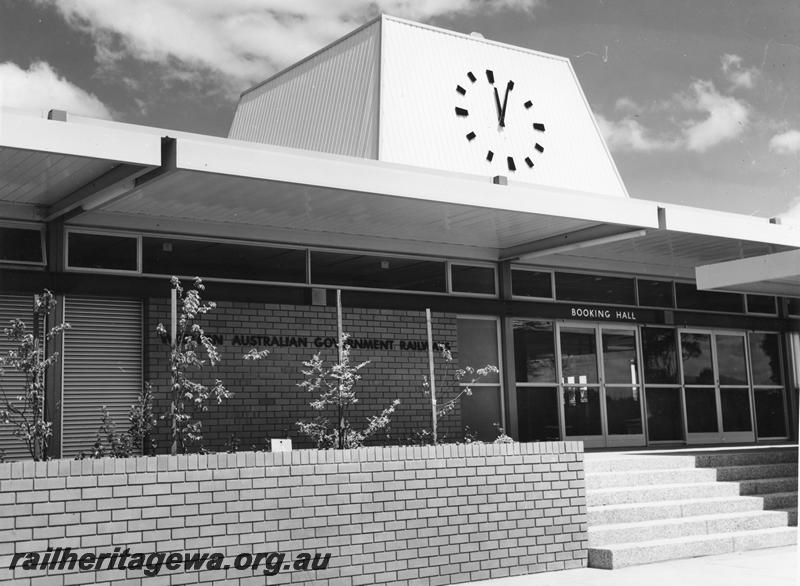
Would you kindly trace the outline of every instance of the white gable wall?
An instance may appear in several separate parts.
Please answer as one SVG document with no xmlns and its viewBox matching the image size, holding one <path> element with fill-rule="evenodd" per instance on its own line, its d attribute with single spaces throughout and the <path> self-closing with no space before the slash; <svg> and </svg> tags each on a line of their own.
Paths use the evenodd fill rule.
<svg viewBox="0 0 800 586">
<path fill-rule="evenodd" d="M 505 175 L 511 180 L 576 191 L 623 197 L 627 194 L 604 142 L 569 61 L 564 58 L 538 53 L 385 16 L 383 30 L 380 148 L 380 160 L 486 176 Z M 505 128 L 499 129 L 493 87 L 487 82 L 486 69 L 493 71 L 501 102 L 509 79 L 515 83 L 506 107 Z M 455 115 L 455 106 L 465 107 L 470 114 L 465 117 Z M 509 171 L 506 156 L 513 156 L 517 171 Z M 545 124 L 545 132 L 533 131 L 532 122 Z M 492 162 L 485 160 L 489 149 L 495 153 Z M 455 89 L 459 84 L 467 91 L 462 97 Z M 532 169 L 523 160 L 528 156 L 535 163 Z M 466 75 L 471 71 L 478 80 L 472 83 Z M 534 149 L 537 142 L 545 149 L 542 154 Z M 470 141 L 465 136 L 474 131 L 477 137 Z M 528 99 L 534 104 L 529 110 L 523 106 Z"/>
</svg>

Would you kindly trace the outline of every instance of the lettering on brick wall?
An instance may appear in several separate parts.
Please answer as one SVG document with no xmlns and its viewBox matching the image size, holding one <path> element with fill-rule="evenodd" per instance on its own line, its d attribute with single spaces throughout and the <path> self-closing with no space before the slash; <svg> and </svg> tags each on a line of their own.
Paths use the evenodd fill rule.
<svg viewBox="0 0 800 586">
<path fill-rule="evenodd" d="M 584 307 L 570 307 L 570 317 L 597 320 L 626 321 L 637 321 L 636 312 L 629 310 Z"/>
<path fill-rule="evenodd" d="M 337 339 L 332 336 L 318 336 L 314 337 L 304 336 L 245 335 L 235 334 L 230 342 L 232 346 L 274 347 L 323 348 L 332 348 L 337 346 Z M 351 337 L 348 342 L 352 349 L 365 349 L 391 351 L 395 350 L 408 351 L 427 351 L 428 347 L 427 340 L 363 338 Z M 225 336 L 217 334 L 209 335 L 215 345 L 225 345 Z M 449 349 L 450 345 L 447 341 L 442 344 Z"/>
</svg>

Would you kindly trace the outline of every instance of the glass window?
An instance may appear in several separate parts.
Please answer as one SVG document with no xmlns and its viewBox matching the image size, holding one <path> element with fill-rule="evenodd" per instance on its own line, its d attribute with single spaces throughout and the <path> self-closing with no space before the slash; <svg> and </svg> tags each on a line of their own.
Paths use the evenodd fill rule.
<svg viewBox="0 0 800 586">
<path fill-rule="evenodd" d="M 134 271 L 138 271 L 138 242 L 136 237 L 70 232 L 68 236 L 68 266 L 74 268 L 83 268 Z"/>
<path fill-rule="evenodd" d="M 552 298 L 551 273 L 537 271 L 512 269 L 511 273 L 512 277 L 512 295 L 517 296 L 548 298 Z"/>
<path fill-rule="evenodd" d="M 800 316 L 800 298 L 787 298 L 788 304 L 788 311 L 789 315 Z"/>
<path fill-rule="evenodd" d="M 678 441 L 683 439 L 683 418 L 681 406 L 681 394 L 679 388 L 648 388 L 646 392 L 647 402 L 648 434 L 650 441 Z"/>
<path fill-rule="evenodd" d="M 13 262 L 42 264 L 44 260 L 42 241 L 42 232 L 38 229 L 34 229 L 11 227 L 0 227 L 0 261 L 9 261 Z"/>
<path fill-rule="evenodd" d="M 629 278 L 556 272 L 555 274 L 556 298 L 560 300 L 610 303 L 614 304 L 635 305 L 634 280 Z"/>
<path fill-rule="evenodd" d="M 451 264 L 451 284 L 453 292 L 484 294 L 494 295 L 496 291 L 495 284 L 495 271 L 493 267 L 472 266 L 455 264 Z"/>
<path fill-rule="evenodd" d="M 662 307 L 669 308 L 673 307 L 673 295 L 672 282 L 668 281 L 658 281 L 654 280 L 638 279 L 637 282 L 639 301 L 639 305 L 653 307 Z"/>
<path fill-rule="evenodd" d="M 518 434 L 520 442 L 543 441 L 560 440 L 557 393 L 556 388 L 552 387 L 541 388 L 537 387 L 517 387 Z"/>
<path fill-rule="evenodd" d="M 707 334 L 681 333 L 681 346 L 683 366 L 684 384 L 715 385 L 711 351 L 711 336 Z"/>
<path fill-rule="evenodd" d="M 729 293 L 713 291 L 701 291 L 696 289 L 695 285 L 684 283 L 675 283 L 677 300 L 677 308 L 700 310 L 730 312 L 743 312 L 742 295 L 734 293 Z"/>
<path fill-rule="evenodd" d="M 584 385 L 598 382 L 595 329 L 573 328 L 562 328 L 560 332 L 561 342 L 561 361 L 563 384 L 574 385 Z"/>
<path fill-rule="evenodd" d="M 306 255 L 305 250 L 277 248 L 231 243 L 164 238 L 144 237 L 143 242 L 143 273 L 195 276 L 264 281 L 302 283 L 306 281 Z"/>
<path fill-rule="evenodd" d="M 468 366 L 477 369 L 489 365 L 498 366 L 497 323 L 496 319 L 478 319 L 460 318 L 457 320 L 458 360 L 459 368 L 463 369 Z M 498 373 L 479 379 L 479 383 L 499 383 Z M 463 382 L 469 382 L 468 378 Z"/>
<path fill-rule="evenodd" d="M 446 292 L 445 265 L 444 261 L 437 261 L 334 252 L 311 251 L 311 280 L 313 284 L 347 286 L 433 292 Z"/>
<path fill-rule="evenodd" d="M 753 381 L 755 385 L 782 385 L 783 382 L 780 363 L 779 340 L 778 334 L 774 333 L 750 333 L 749 338 L 752 367 L 752 371 Z"/>
<path fill-rule="evenodd" d="M 635 335 L 633 331 L 627 330 L 618 330 L 602 329 L 603 360 L 605 379 L 606 384 L 626 384 L 637 385 L 639 381 L 636 359 Z"/>
<path fill-rule="evenodd" d="M 743 336 L 735 336 L 718 334 L 716 337 L 717 359 L 719 374 L 719 380 L 721 385 L 747 385 L 748 383 L 746 364 L 746 356 Z"/>
<path fill-rule="evenodd" d="M 474 438 L 480 441 L 491 442 L 496 439 L 499 433 L 498 428 L 502 427 L 502 420 L 498 386 L 487 387 L 473 386 L 471 396 L 464 395 L 461 400 L 461 420 L 464 431 L 469 431 Z"/>
<path fill-rule="evenodd" d="M 749 313 L 754 313 L 769 314 L 773 315 L 777 313 L 775 297 L 749 294 L 746 295 L 747 309 Z"/>
<path fill-rule="evenodd" d="M 553 321 L 515 321 L 513 325 L 516 379 L 517 383 L 556 383 L 556 369 L 553 325 Z"/>
<path fill-rule="evenodd" d="M 685 391 L 687 418 L 687 427 L 689 433 L 713 433 L 718 431 L 715 389 L 706 387 L 691 387 L 687 386 Z"/>
<path fill-rule="evenodd" d="M 781 437 L 787 437 L 785 422 L 784 397 L 782 389 L 757 389 L 754 394 L 755 398 L 756 421 L 758 434 L 758 438 Z"/>
<path fill-rule="evenodd" d="M 643 328 L 644 376 L 645 382 L 652 384 L 671 384 L 678 383 L 677 348 L 675 330 L 664 328 Z"/>
</svg>

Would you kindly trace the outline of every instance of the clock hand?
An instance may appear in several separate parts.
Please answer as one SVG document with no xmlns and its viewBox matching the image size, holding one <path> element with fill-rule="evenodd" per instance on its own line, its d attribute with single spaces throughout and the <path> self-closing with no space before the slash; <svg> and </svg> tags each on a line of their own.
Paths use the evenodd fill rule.
<svg viewBox="0 0 800 586">
<path fill-rule="evenodd" d="M 504 97 L 502 108 L 500 111 L 500 126 L 503 127 L 505 126 L 504 120 L 506 111 L 508 96 L 509 92 L 513 89 L 514 85 L 513 81 L 508 81 Z M 499 96 L 495 88 L 496 99 L 499 107 Z"/>
<path fill-rule="evenodd" d="M 501 107 L 500 102 L 499 95 L 498 91 L 496 87 L 493 87 L 494 93 L 495 102 L 497 110 L 498 122 L 500 126 L 504 126 L 503 118 L 504 116 L 504 107 Z"/>
</svg>

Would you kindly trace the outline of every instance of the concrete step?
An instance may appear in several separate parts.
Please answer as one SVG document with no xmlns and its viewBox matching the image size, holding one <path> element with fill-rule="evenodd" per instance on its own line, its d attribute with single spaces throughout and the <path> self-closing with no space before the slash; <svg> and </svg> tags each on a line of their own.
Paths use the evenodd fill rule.
<svg viewBox="0 0 800 586">
<path fill-rule="evenodd" d="M 795 491 L 789 491 L 785 492 L 777 492 L 757 495 L 755 498 L 760 498 L 763 502 L 763 507 L 766 509 L 781 509 L 794 507 L 796 508 L 798 504 L 798 493 Z"/>
<path fill-rule="evenodd" d="M 587 507 L 631 503 L 645 503 L 661 501 L 671 501 L 685 499 L 692 499 L 735 496 L 740 494 L 740 489 L 738 483 L 716 482 L 704 482 L 700 483 L 667 484 L 638 487 L 615 487 L 586 490 Z"/>
<path fill-rule="evenodd" d="M 586 453 L 584 459 L 584 468 L 587 475 L 593 473 L 628 471 L 634 470 L 638 471 L 647 470 L 689 468 L 695 468 L 695 459 L 694 455 L 632 454 L 598 453 Z"/>
<path fill-rule="evenodd" d="M 753 479 L 761 479 L 779 477 L 789 477 L 798 475 L 798 466 L 797 462 L 782 462 L 780 463 L 739 465 L 729 466 L 724 466 L 713 468 L 700 468 L 700 470 L 716 470 L 718 480 L 727 481 Z"/>
<path fill-rule="evenodd" d="M 792 508 L 780 509 L 787 513 L 788 519 L 788 525 L 796 527 L 798 526 L 798 507 L 790 507 Z"/>
<path fill-rule="evenodd" d="M 589 527 L 588 533 L 589 547 L 598 547 L 618 543 L 644 542 L 664 539 L 774 528 L 787 526 L 788 514 L 783 511 L 765 511 L 761 510 L 730 513 L 691 516 L 687 517 Z"/>
<path fill-rule="evenodd" d="M 788 448 L 767 448 L 737 451 L 727 451 L 725 450 L 699 453 L 695 455 L 697 467 L 713 467 L 742 465 L 798 462 L 798 450 L 795 446 Z"/>
<path fill-rule="evenodd" d="M 782 477 L 744 480 L 731 483 L 738 484 L 740 488 L 740 494 L 744 495 L 765 494 L 783 492 L 796 492 L 798 488 L 798 480 L 797 476 L 791 476 L 787 477 Z"/>
<path fill-rule="evenodd" d="M 676 469 L 638 470 L 591 473 L 585 474 L 586 489 L 620 487 L 634 487 L 647 485 L 670 484 L 687 484 L 695 482 L 710 482 L 717 479 L 717 471 L 713 469 L 680 468 Z"/>
<path fill-rule="evenodd" d="M 595 568 L 614 569 L 634 565 L 651 563 L 669 560 L 721 554 L 761 548 L 787 546 L 797 543 L 797 529 L 792 527 L 773 528 L 664 539 L 633 543 L 622 543 L 600 547 L 589 547 L 588 565 Z"/>
<path fill-rule="evenodd" d="M 643 503 L 630 503 L 587 507 L 588 523 L 590 527 L 602 525 L 685 517 L 697 515 L 751 511 L 760 511 L 764 508 L 762 496 L 730 496 L 726 497 L 699 498 Z M 782 507 L 773 507 L 777 509 Z"/>
</svg>

